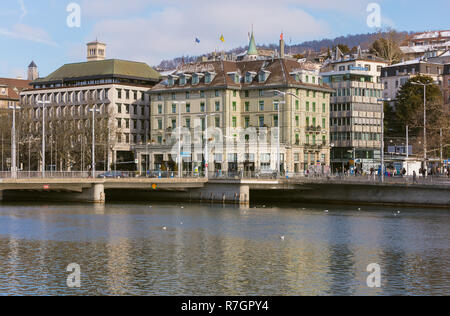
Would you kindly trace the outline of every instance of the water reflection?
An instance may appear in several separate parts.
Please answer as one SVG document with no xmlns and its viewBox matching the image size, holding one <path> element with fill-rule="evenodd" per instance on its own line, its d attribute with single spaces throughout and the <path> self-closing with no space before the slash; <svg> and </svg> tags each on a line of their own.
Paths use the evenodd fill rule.
<svg viewBox="0 0 450 316">
<path fill-rule="evenodd" d="M 359 211 L 346 207 L 327 206 L 317 207 L 250 208 L 244 210 L 231 207 L 204 205 L 159 205 L 133 204 L 110 204 L 106 205 L 0 205 L 0 294 L 22 295 L 27 294 L 50 295 L 56 294 L 79 295 L 350 295 L 378 295 L 435 294 L 448 295 L 450 291 L 449 260 L 449 217 L 445 211 L 431 210 L 402 210 L 401 216 L 394 216 L 392 209 L 375 209 Z M 79 263 L 82 271 L 82 288 L 70 290 L 66 285 L 66 267 L 71 263 Z M 379 263 L 382 268 L 382 289 L 369 289 L 366 284 L 367 266 L 371 263 Z"/>
</svg>

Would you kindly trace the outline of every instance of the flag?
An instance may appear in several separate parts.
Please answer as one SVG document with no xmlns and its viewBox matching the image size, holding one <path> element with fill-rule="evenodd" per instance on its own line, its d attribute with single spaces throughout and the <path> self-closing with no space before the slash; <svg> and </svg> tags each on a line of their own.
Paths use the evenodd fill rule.
<svg viewBox="0 0 450 316">
<path fill-rule="evenodd" d="M 224 43 L 225 41 L 223 34 L 222 34 L 220 38 L 220 41 Z"/>
<path fill-rule="evenodd" d="M 284 36 L 283 32 L 282 34 L 281 32 L 280 39 L 281 40 L 283 40 Z"/>
<path fill-rule="evenodd" d="M 198 38 L 196 38 L 195 41 L 197 44 L 200 44 L 200 39 Z"/>
</svg>

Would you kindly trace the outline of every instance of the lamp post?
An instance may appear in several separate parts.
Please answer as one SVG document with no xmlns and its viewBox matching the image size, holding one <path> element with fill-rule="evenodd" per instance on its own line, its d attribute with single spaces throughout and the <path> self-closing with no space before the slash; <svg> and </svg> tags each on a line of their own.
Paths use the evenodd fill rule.
<svg viewBox="0 0 450 316">
<path fill-rule="evenodd" d="M 92 109 L 91 109 L 88 111 L 92 112 L 92 167 L 91 165 L 92 173 L 92 177 L 95 178 L 95 136 L 95 112 L 100 113 L 100 110 L 96 108 L 96 105 L 94 105 Z"/>
<path fill-rule="evenodd" d="M 423 86 L 424 90 L 424 139 L 423 143 L 424 157 L 424 168 L 427 169 L 426 163 L 427 159 L 427 146 L 426 127 L 426 87 L 429 86 L 433 85 L 435 83 L 426 83 L 428 84 L 417 82 L 410 82 L 414 85 L 416 85 Z"/>
<path fill-rule="evenodd" d="M 42 101 L 37 101 L 38 106 L 39 104 L 42 105 L 42 178 L 45 178 L 45 106 L 46 104 L 50 104 L 51 102 L 42 97 L 41 100 Z"/>
<path fill-rule="evenodd" d="M 11 145 L 11 177 L 14 179 L 18 178 L 17 177 L 16 152 L 16 118 L 15 120 L 16 114 L 15 116 L 16 111 L 21 109 L 20 107 L 14 104 L 13 104 L 9 106 L 9 109 L 12 109 L 13 111 L 12 134 Z"/>
<path fill-rule="evenodd" d="M 385 179 L 384 164 L 384 102 L 390 102 L 393 100 L 389 98 L 381 98 L 383 99 L 378 99 L 379 102 L 383 102 L 382 106 L 381 117 L 381 180 L 383 183 Z"/>
<path fill-rule="evenodd" d="M 178 111 L 178 155 L 177 159 L 178 165 L 178 177 L 181 178 L 182 176 L 182 166 L 181 147 L 181 104 L 186 104 L 186 102 L 184 101 L 174 101 L 173 103 L 177 105 Z"/>
<path fill-rule="evenodd" d="M 209 152 L 208 141 L 209 143 L 208 134 L 208 117 L 213 116 L 217 116 L 221 114 L 215 113 L 208 114 L 206 113 L 199 116 L 205 116 L 205 152 L 204 156 L 205 162 L 205 178 L 208 178 L 209 176 L 208 172 L 209 162 Z"/>
<path fill-rule="evenodd" d="M 274 105 L 277 105 L 278 118 L 277 127 L 277 134 L 278 132 L 277 139 L 277 177 L 280 177 L 281 170 L 280 165 L 280 119 L 281 121 L 280 113 L 281 115 L 280 108 L 280 104 L 287 104 L 287 96 L 289 95 L 299 100 L 300 100 L 300 98 L 294 94 L 289 92 L 283 92 L 279 90 L 272 90 L 268 92 L 274 92 L 276 97 L 278 94 L 283 96 L 285 100 L 283 101 L 274 101 Z"/>
</svg>

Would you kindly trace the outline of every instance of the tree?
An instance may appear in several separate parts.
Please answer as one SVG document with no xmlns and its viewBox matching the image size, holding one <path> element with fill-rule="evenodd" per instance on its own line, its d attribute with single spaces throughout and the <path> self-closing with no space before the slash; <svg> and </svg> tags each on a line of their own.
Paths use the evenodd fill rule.
<svg viewBox="0 0 450 316">
<path fill-rule="evenodd" d="M 392 130 L 394 133 L 401 133 L 406 129 L 406 125 L 410 126 L 411 136 L 417 136 L 418 142 L 423 140 L 424 106 L 424 90 L 423 86 L 413 84 L 414 82 L 418 83 L 429 84 L 426 88 L 426 100 L 427 130 L 428 150 L 439 149 L 440 145 L 440 130 L 442 129 L 444 137 L 443 143 L 448 145 L 448 131 L 450 127 L 450 114 L 445 108 L 443 102 L 442 94 L 439 85 L 433 84 L 433 79 L 427 76 L 419 75 L 411 79 L 403 85 L 399 91 L 394 111 L 395 111 L 394 121 L 391 119 L 386 125 L 393 127 Z M 438 156 L 439 150 L 436 150 L 432 155 Z M 419 143 L 417 143 L 415 148 L 420 148 Z"/>
<path fill-rule="evenodd" d="M 390 65 L 401 62 L 403 55 L 398 43 L 401 43 L 402 39 L 403 39 L 404 35 L 403 33 L 398 33 L 392 30 L 386 33 L 379 33 L 378 37 L 371 45 L 369 49 L 370 53 L 374 54 L 379 57 L 385 59 Z"/>
</svg>

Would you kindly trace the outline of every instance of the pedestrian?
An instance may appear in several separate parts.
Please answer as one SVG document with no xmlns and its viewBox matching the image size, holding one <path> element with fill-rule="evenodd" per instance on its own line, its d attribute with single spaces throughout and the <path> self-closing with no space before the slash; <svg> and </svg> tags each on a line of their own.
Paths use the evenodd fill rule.
<svg viewBox="0 0 450 316">
<path fill-rule="evenodd" d="M 413 184 L 417 184 L 416 183 L 418 184 L 416 171 L 413 171 Z"/>
</svg>

